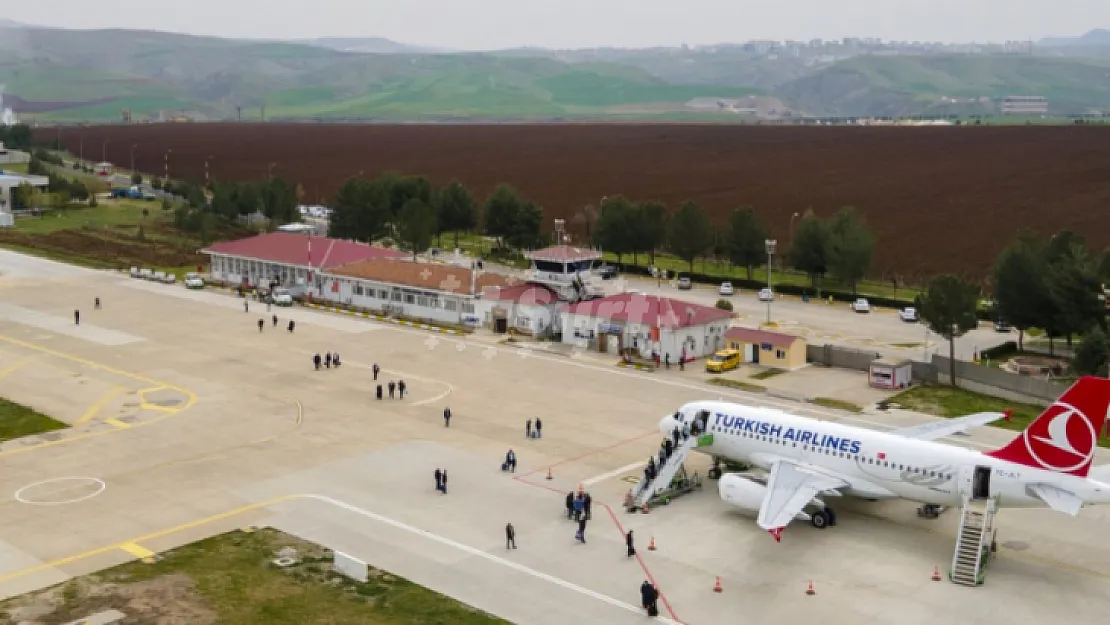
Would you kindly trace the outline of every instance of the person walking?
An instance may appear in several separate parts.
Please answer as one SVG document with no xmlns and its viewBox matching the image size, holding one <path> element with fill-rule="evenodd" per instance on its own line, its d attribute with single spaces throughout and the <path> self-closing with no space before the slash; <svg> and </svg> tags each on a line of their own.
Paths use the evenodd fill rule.
<svg viewBox="0 0 1110 625">
<path fill-rule="evenodd" d="M 669 352 L 665 354 L 664 355 L 665 370 L 669 370 L 670 366 L 670 363 Z"/>
<path fill-rule="evenodd" d="M 76 308 L 74 312 L 75 325 L 79 325 L 80 319 L 80 311 Z"/>
<path fill-rule="evenodd" d="M 381 384 L 377 384 L 376 387 L 376 396 L 377 400 L 382 400 L 383 398 L 383 388 Z"/>
<path fill-rule="evenodd" d="M 627 557 L 632 557 L 636 555 L 636 551 L 634 545 L 633 530 L 629 530 L 626 535 Z"/>
<path fill-rule="evenodd" d="M 326 354 L 324 362 L 325 362 L 325 367 L 329 369 L 331 368 L 332 356 L 332 355 L 330 351 L 326 353 Z"/>
<path fill-rule="evenodd" d="M 380 370 L 380 368 L 377 363 L 374 363 L 372 367 L 373 377 L 373 381 L 377 381 Z"/>
<path fill-rule="evenodd" d="M 101 309 L 101 302 L 99 297 L 95 297 L 94 300 L 94 309 L 97 310 Z"/>
<path fill-rule="evenodd" d="M 447 471 L 444 469 L 442 472 L 442 492 L 445 496 L 447 493 L 447 488 L 448 478 Z"/>
<path fill-rule="evenodd" d="M 278 323 L 278 319 L 276 315 L 273 315 L 272 318 L 272 324 L 275 329 Z"/>
<path fill-rule="evenodd" d="M 515 550 L 517 547 L 515 541 L 515 529 L 511 522 L 507 524 L 505 529 L 506 535 L 506 550 L 511 549 Z"/>
<path fill-rule="evenodd" d="M 566 512 L 568 520 L 573 518 L 574 514 L 574 496 L 573 492 L 568 492 L 565 502 Z"/>
<path fill-rule="evenodd" d="M 588 492 L 583 495 L 583 509 L 586 521 L 592 519 L 591 511 L 592 505 L 592 497 Z M 514 463 L 515 465 L 515 458 Z"/>
<path fill-rule="evenodd" d="M 642 605 L 646 611 L 648 616 L 658 616 L 657 600 L 658 594 L 654 587 L 650 582 L 645 580 L 640 588 Z"/>
<path fill-rule="evenodd" d="M 295 322 L 292 320 L 290 320 L 287 327 L 289 333 L 293 333 L 295 328 Z"/>
<path fill-rule="evenodd" d="M 402 378 L 398 383 L 399 398 L 403 400 L 407 387 L 405 382 Z"/>
<path fill-rule="evenodd" d="M 443 416 L 445 427 L 449 427 L 452 414 L 449 407 L 445 407 L 443 414 Z"/>
<path fill-rule="evenodd" d="M 442 491 L 442 473 L 440 469 L 436 468 L 434 473 L 435 483 L 435 487 L 437 491 Z"/>
<path fill-rule="evenodd" d="M 332 355 L 332 362 L 334 367 L 337 368 L 341 365 L 338 352 L 334 352 Z"/>
<path fill-rule="evenodd" d="M 259 332 L 262 333 L 264 329 L 264 319 L 260 318 L 257 323 Z"/>
<path fill-rule="evenodd" d="M 514 452 L 510 449 L 507 454 L 506 459 L 506 467 L 510 472 L 515 473 L 517 462 L 516 457 Z"/>
<path fill-rule="evenodd" d="M 395 390 L 396 386 L 393 381 L 389 381 L 387 386 L 390 399 L 395 399 Z"/>
<path fill-rule="evenodd" d="M 585 537 L 585 533 L 586 527 L 587 522 L 585 518 L 580 518 L 578 521 L 578 529 L 576 535 L 576 539 L 584 544 L 587 542 Z"/>
<path fill-rule="evenodd" d="M 529 419 L 526 422 L 526 438 L 532 438 L 532 421 L 533 420 Z"/>
<path fill-rule="evenodd" d="M 581 493 L 580 493 L 575 496 L 574 501 L 574 516 L 575 520 L 579 521 L 583 520 L 584 504 L 584 500 Z"/>
<path fill-rule="evenodd" d="M 542 438 L 542 422 L 538 416 L 535 420 L 535 438 Z"/>
<path fill-rule="evenodd" d="M 319 353 L 315 354 L 313 360 L 315 368 L 318 372 L 321 366 L 321 358 L 319 354 L 317 354 Z"/>
<path fill-rule="evenodd" d="M 247 313 L 249 312 L 249 300 L 245 299 L 244 300 L 244 312 Z"/>
</svg>

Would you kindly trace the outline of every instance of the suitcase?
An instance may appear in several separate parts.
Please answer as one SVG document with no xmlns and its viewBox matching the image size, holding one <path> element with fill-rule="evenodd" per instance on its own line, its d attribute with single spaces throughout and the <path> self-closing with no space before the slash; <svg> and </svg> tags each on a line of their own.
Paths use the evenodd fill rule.
<svg viewBox="0 0 1110 625">
<path fill-rule="evenodd" d="M 654 602 L 649 605 L 647 612 L 648 616 L 655 617 L 659 615 L 657 604 Z"/>
</svg>

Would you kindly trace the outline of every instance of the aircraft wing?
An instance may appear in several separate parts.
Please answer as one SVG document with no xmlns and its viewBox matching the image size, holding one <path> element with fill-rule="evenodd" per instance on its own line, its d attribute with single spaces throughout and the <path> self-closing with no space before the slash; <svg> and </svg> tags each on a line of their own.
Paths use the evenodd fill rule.
<svg viewBox="0 0 1110 625">
<path fill-rule="evenodd" d="M 772 465 L 766 493 L 758 514 L 757 523 L 760 527 L 774 533 L 787 525 L 821 492 L 843 488 L 849 485 L 846 481 L 823 473 L 812 472 L 800 465 L 788 460 L 777 460 Z"/>
<path fill-rule="evenodd" d="M 1040 483 L 1027 485 L 1027 492 L 1041 500 L 1054 511 L 1065 513 L 1074 516 L 1078 515 L 1084 501 L 1075 494 L 1052 485 Z"/>
<path fill-rule="evenodd" d="M 965 432 L 971 428 L 986 425 L 1003 418 L 1009 421 L 1010 411 L 1005 412 L 983 412 L 956 418 L 938 420 L 922 424 L 894 430 L 891 433 L 918 440 L 931 441 L 955 434 Z"/>
</svg>

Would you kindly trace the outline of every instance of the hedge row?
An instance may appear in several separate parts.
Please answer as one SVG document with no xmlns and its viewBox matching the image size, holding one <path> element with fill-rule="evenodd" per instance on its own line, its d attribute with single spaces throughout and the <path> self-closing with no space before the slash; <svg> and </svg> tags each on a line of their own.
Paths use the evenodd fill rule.
<svg viewBox="0 0 1110 625">
<path fill-rule="evenodd" d="M 753 290 L 757 291 L 766 287 L 766 283 L 762 281 L 739 278 L 725 278 L 708 274 L 684 271 L 679 274 L 683 277 L 688 277 L 692 282 L 704 284 L 717 285 L 726 280 L 731 282 L 735 288 Z M 866 294 L 866 298 L 872 306 L 877 307 L 899 309 L 914 305 L 914 301 L 910 299 L 900 299 Z M 811 287 L 793 284 L 779 284 L 774 286 L 776 293 L 797 296 L 809 295 L 813 297 L 816 293 Z M 831 289 L 821 289 L 821 297 L 827 300 L 830 296 L 835 301 L 850 303 L 861 297 L 850 292 Z M 650 276 L 650 270 L 646 267 L 635 265 L 621 265 L 622 270 L 628 273 Z M 976 315 L 982 320 L 992 320 L 988 310 L 978 310 Z"/>
<path fill-rule="evenodd" d="M 980 358 L 984 360 L 996 360 L 1005 357 L 1011 356 L 1018 352 L 1018 344 L 1014 341 L 1008 341 L 993 347 L 981 350 L 979 354 Z"/>
</svg>

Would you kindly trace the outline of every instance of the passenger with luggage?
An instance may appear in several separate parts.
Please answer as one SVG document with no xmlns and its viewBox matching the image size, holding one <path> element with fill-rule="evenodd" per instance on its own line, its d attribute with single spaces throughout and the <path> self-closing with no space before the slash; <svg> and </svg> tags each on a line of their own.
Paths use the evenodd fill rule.
<svg viewBox="0 0 1110 625">
<path fill-rule="evenodd" d="M 510 449 L 507 454 L 504 462 L 501 467 L 502 471 L 507 471 L 515 473 L 516 464 L 517 464 L 515 453 Z"/>
</svg>

